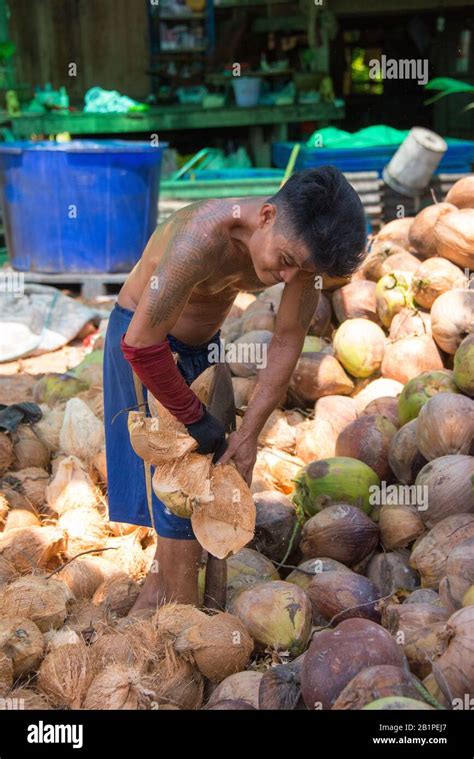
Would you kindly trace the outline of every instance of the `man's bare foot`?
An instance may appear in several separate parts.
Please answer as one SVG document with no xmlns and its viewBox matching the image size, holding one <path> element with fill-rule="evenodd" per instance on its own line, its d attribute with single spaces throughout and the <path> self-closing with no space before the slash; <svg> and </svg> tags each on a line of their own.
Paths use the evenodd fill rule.
<svg viewBox="0 0 474 759">
<path fill-rule="evenodd" d="M 134 604 L 128 614 L 129 616 L 140 610 L 149 609 L 154 610 L 165 603 L 163 587 L 158 575 L 149 573 L 145 579 L 140 592 Z"/>
</svg>

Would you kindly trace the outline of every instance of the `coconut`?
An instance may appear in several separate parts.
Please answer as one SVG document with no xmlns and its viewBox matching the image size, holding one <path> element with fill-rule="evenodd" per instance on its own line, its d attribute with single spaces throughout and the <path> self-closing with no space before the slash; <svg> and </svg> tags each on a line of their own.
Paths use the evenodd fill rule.
<svg viewBox="0 0 474 759">
<path fill-rule="evenodd" d="M 132 579 L 123 575 L 111 578 L 103 582 L 96 590 L 92 598 L 92 603 L 97 606 L 103 604 L 106 611 L 111 618 L 119 616 L 126 616 L 134 604 L 139 595 L 140 589 L 139 585 Z"/>
<path fill-rule="evenodd" d="M 56 649 L 63 645 L 70 644 L 80 643 L 81 639 L 76 631 L 65 625 L 58 630 L 52 629 L 46 632 L 43 637 L 46 653 Z"/>
<path fill-rule="evenodd" d="M 272 332 L 266 329 L 253 330 L 243 334 L 233 343 L 227 346 L 226 350 L 229 354 L 229 363 L 233 374 L 242 377 L 249 377 L 255 375 L 265 357 L 268 346 L 273 336 Z M 242 355 L 250 360 L 240 360 Z"/>
<path fill-rule="evenodd" d="M 39 527 L 41 524 L 40 520 L 37 515 L 29 510 L 21 509 L 12 509 L 9 513 L 6 520 L 4 528 L 4 533 L 21 528 L 26 528 L 31 526 L 35 527 Z"/>
<path fill-rule="evenodd" d="M 389 550 L 406 547 L 410 544 L 417 538 L 424 533 L 425 527 L 418 511 L 411 506 L 398 504 L 392 505 L 382 505 L 379 516 L 378 525 L 380 532 L 380 539 L 385 549 Z"/>
<path fill-rule="evenodd" d="M 173 514 L 185 518 L 189 518 L 193 512 L 194 504 L 197 500 L 209 498 L 211 481 L 210 479 L 212 455 L 204 456 L 197 453 L 189 453 L 184 456 L 157 466 L 152 479 L 153 489 L 156 495 Z"/>
<path fill-rule="evenodd" d="M 447 194 L 446 199 L 446 203 L 441 205 L 452 204 L 459 209 L 466 208 L 474 208 L 474 177 L 472 174 L 463 177 L 453 184 Z"/>
<path fill-rule="evenodd" d="M 417 304 L 426 309 L 430 309 L 437 297 L 446 292 L 453 289 L 461 289 L 467 287 L 467 278 L 460 268 L 444 258 L 431 258 L 424 262 L 416 271 L 412 283 L 412 290 L 414 298 Z"/>
<path fill-rule="evenodd" d="M 357 416 L 356 405 L 354 399 L 339 395 L 332 395 L 319 399 L 316 403 L 314 409 L 315 419 L 328 422 L 334 430 L 335 434 L 339 434 L 346 425 L 355 420 Z"/>
<path fill-rule="evenodd" d="M 376 307 L 375 294 L 376 286 L 374 282 L 364 280 L 359 282 L 352 282 L 337 290 L 333 293 L 332 304 L 337 318 L 340 323 L 348 319 L 361 318 L 366 318 L 379 323 Z"/>
<path fill-rule="evenodd" d="M 432 527 L 445 518 L 453 515 L 474 512 L 474 457 L 460 454 L 443 456 L 431 461 L 422 468 L 416 479 L 415 485 L 426 489 L 426 500 L 428 507 L 424 510 L 420 510 L 420 514 L 424 522 L 428 527 Z"/>
<path fill-rule="evenodd" d="M 415 684 L 416 680 L 413 676 L 400 667 L 389 665 L 379 665 L 363 669 L 344 688 L 332 706 L 332 710 L 357 710 L 374 701 L 386 697 L 401 696 L 415 699 L 419 696 L 419 692 Z"/>
<path fill-rule="evenodd" d="M 216 466 L 212 471 L 211 482 L 211 488 L 212 500 L 202 500 L 195 504 L 191 520 L 193 530 L 202 547 L 218 558 L 223 558 L 237 551 L 249 542 L 254 535 L 256 512 L 255 505 L 249 489 L 245 482 L 235 467 L 231 464 Z"/>
<path fill-rule="evenodd" d="M 260 686 L 263 676 L 262 672 L 250 671 L 236 673 L 229 676 L 216 687 L 209 698 L 207 706 L 210 709 L 226 701 L 233 700 L 244 701 L 250 708 L 259 709 L 259 692 Z"/>
<path fill-rule="evenodd" d="M 197 448 L 197 442 L 187 432 L 183 424 L 169 425 L 166 416 L 160 409 L 159 416 L 148 417 L 142 412 L 130 411 L 128 417 L 128 430 L 132 447 L 136 454 L 150 464 L 155 465 L 173 461 L 184 456 Z"/>
<path fill-rule="evenodd" d="M 462 392 L 470 396 L 474 396 L 474 334 L 470 334 L 462 341 L 454 356 L 454 365 L 453 378 L 456 385 Z"/>
<path fill-rule="evenodd" d="M 151 703 L 154 698 L 154 693 L 151 687 L 151 679 L 143 674 L 139 669 L 119 664 L 114 664 L 107 667 L 89 681 L 83 700 L 83 708 L 94 710 L 141 710 L 150 708 Z"/>
<path fill-rule="evenodd" d="M 419 310 L 415 310 L 411 308 L 403 307 L 394 317 L 390 325 L 389 334 L 390 341 L 394 341 L 407 337 L 414 337 L 426 335 L 432 337 L 431 323 L 430 314 Z"/>
<path fill-rule="evenodd" d="M 38 627 L 32 620 L 24 618 L 0 618 L 0 655 L 8 656 L 12 660 L 14 679 L 34 671 L 41 661 L 43 654 L 44 645 L 42 633 Z"/>
<path fill-rule="evenodd" d="M 303 406 L 310 405 L 323 396 L 334 395 L 350 395 L 354 389 L 354 385 L 337 359 L 330 354 L 318 352 L 320 353 L 306 353 L 301 356 L 297 363 L 290 380 L 288 391 L 288 397 L 292 404 Z"/>
<path fill-rule="evenodd" d="M 407 250 L 403 247 L 391 241 L 379 241 L 375 240 L 361 267 L 360 272 L 365 279 L 376 283 L 384 274 L 383 267 L 390 257 L 399 254 L 406 254 Z"/>
<path fill-rule="evenodd" d="M 208 618 L 204 613 L 192 605 L 170 603 L 156 609 L 153 619 L 153 625 L 157 633 L 157 641 L 156 645 L 157 649 L 169 648 L 168 643 L 171 643 L 174 649 L 174 642 L 180 633 Z"/>
<path fill-rule="evenodd" d="M 410 280 L 412 275 L 416 272 L 421 262 L 413 255 L 406 251 L 401 251 L 391 255 L 382 263 L 381 270 L 381 277 L 390 274 L 401 274 L 406 275 Z"/>
<path fill-rule="evenodd" d="M 357 459 L 368 465 L 382 480 L 389 478 L 390 470 L 388 462 L 388 451 L 391 440 L 396 432 L 396 428 L 386 417 L 378 415 L 363 415 L 345 428 L 339 435 L 336 442 L 336 456 Z"/>
<path fill-rule="evenodd" d="M 290 453 L 294 453 L 295 439 L 295 428 L 289 425 L 284 412 L 279 409 L 275 409 L 270 415 L 261 431 L 258 439 L 260 444 L 264 446 L 274 446 L 281 450 L 286 451 Z"/>
<path fill-rule="evenodd" d="M 342 571 L 350 572 L 351 570 L 343 564 L 336 560 L 318 557 L 318 558 L 307 560 L 298 565 L 285 579 L 286 582 L 290 582 L 297 585 L 304 590 L 306 590 L 314 577 L 322 572 Z"/>
<path fill-rule="evenodd" d="M 416 443 L 419 450 L 427 461 L 450 454 L 469 454 L 474 437 L 474 402 L 462 395 L 450 393 L 440 393 L 428 400 L 421 409 L 417 419 L 416 430 Z"/>
<path fill-rule="evenodd" d="M 451 616 L 447 623 L 447 628 L 443 637 L 443 642 L 447 644 L 447 648 L 438 660 L 433 664 L 433 671 L 437 684 L 453 708 L 463 708 L 466 694 L 471 695 L 474 691 L 474 671 L 472 655 L 473 646 L 474 614 L 474 606 L 470 606 L 461 609 Z M 456 703 L 452 699 L 457 699 Z"/>
<path fill-rule="evenodd" d="M 431 318 L 433 337 L 440 348 L 450 354 L 454 354 L 466 335 L 474 331 L 474 290 L 457 289 L 446 292 L 437 298 L 431 310 Z"/>
<path fill-rule="evenodd" d="M 99 503 L 100 493 L 93 483 L 81 461 L 72 455 L 61 460 L 55 474 L 46 490 L 47 503 L 50 509 L 59 514 L 78 507 L 96 508 Z"/>
<path fill-rule="evenodd" d="M 401 591 L 405 592 L 416 588 L 419 584 L 419 576 L 409 565 L 410 555 L 408 551 L 400 550 L 392 553 L 387 552 L 375 554 L 370 561 L 366 570 L 366 576 L 378 589 L 380 596 L 387 596 Z"/>
<path fill-rule="evenodd" d="M 379 378 L 370 382 L 357 393 L 354 399 L 356 411 L 356 415 L 360 415 L 371 402 L 379 398 L 391 397 L 395 398 L 398 397 L 403 389 L 403 384 L 395 380 L 386 378 Z"/>
<path fill-rule="evenodd" d="M 62 530 L 55 527 L 37 527 L 33 526 L 8 531 L 7 533 L 0 534 L 0 556 L 12 563 L 19 572 L 28 572 L 38 568 L 49 568 L 57 564 L 58 556 L 66 550 L 67 541 Z"/>
<path fill-rule="evenodd" d="M 409 235 L 410 244 L 416 251 L 419 256 L 427 259 L 433 256 L 437 255 L 437 241 L 435 235 L 435 227 L 438 220 L 446 214 L 456 210 L 456 206 L 449 202 L 443 203 L 436 203 L 421 210 L 416 216 L 410 228 Z"/>
<path fill-rule="evenodd" d="M 440 705 L 446 709 L 450 709 L 450 704 L 440 689 L 438 685 L 432 671 L 427 677 L 423 679 L 423 686 L 425 689 Z"/>
<path fill-rule="evenodd" d="M 378 528 L 366 514 L 356 507 L 343 503 L 338 503 L 324 509 L 309 519 L 305 524 L 303 528 L 300 546 L 304 556 L 310 558 L 321 556 L 328 557 L 349 565 L 356 564 L 374 551 L 378 543 Z"/>
<path fill-rule="evenodd" d="M 111 562 L 97 556 L 81 556 L 68 564 L 59 572 L 54 575 L 54 578 L 60 580 L 68 586 L 76 599 L 92 598 L 98 587 L 106 580 L 123 574 L 120 569 Z"/>
<path fill-rule="evenodd" d="M 389 328 L 393 318 L 402 308 L 412 307 L 412 298 L 410 288 L 412 276 L 405 272 L 396 271 L 385 275 L 378 281 L 375 294 L 376 298 L 376 307 L 378 316 L 382 324 L 386 327 Z"/>
<path fill-rule="evenodd" d="M 372 702 L 362 707 L 363 710 L 406 710 L 410 711 L 421 710 L 433 710 L 434 707 L 423 701 L 406 697 L 385 697 Z"/>
<path fill-rule="evenodd" d="M 424 336 L 404 338 L 391 343 L 387 346 L 381 368 L 383 376 L 405 383 L 416 377 L 421 373 L 430 370 L 443 369 L 443 362 L 435 343 L 428 335 Z"/>
<path fill-rule="evenodd" d="M 379 665 L 389 665 L 404 668 L 405 660 L 401 648 L 389 633 L 379 625 L 367 619 L 353 618 L 340 623 L 335 629 L 322 631 L 314 637 L 304 659 L 301 677 L 302 693 L 307 709 L 330 709 L 343 690 L 358 673 L 367 668 Z"/>
<path fill-rule="evenodd" d="M 12 581 L 18 574 L 15 565 L 0 555 L 0 588 L 5 585 Z"/>
<path fill-rule="evenodd" d="M 32 425 L 33 431 L 45 446 L 47 447 L 51 454 L 59 451 L 60 445 L 60 433 L 64 417 L 64 408 L 61 406 L 50 408 L 45 404 L 41 405 L 43 415 L 40 421 Z"/>
<path fill-rule="evenodd" d="M 282 561 L 287 552 L 292 538 L 294 546 L 298 544 L 298 536 L 295 532 L 297 523 L 297 519 L 294 506 L 290 499 L 278 491 L 265 491 L 253 495 L 256 507 L 256 519 L 255 536 L 251 545 L 264 555 L 276 562 Z"/>
<path fill-rule="evenodd" d="M 334 348 L 337 358 L 348 372 L 355 377 L 368 377 L 379 369 L 384 355 L 385 345 L 385 336 L 382 329 L 376 324 L 366 319 L 350 319 L 342 323 L 334 337 Z"/>
<path fill-rule="evenodd" d="M 255 387 L 256 383 L 256 378 L 232 377 L 232 382 L 234 393 L 235 406 L 238 408 L 246 407 L 249 402 L 251 394 Z"/>
<path fill-rule="evenodd" d="M 440 598 L 439 594 L 435 591 L 431 589 L 427 588 L 418 588 L 411 592 L 406 598 L 404 602 L 405 604 L 418 603 L 429 603 L 433 604 L 437 606 L 444 606 Z"/>
<path fill-rule="evenodd" d="M 380 481 L 376 473 L 364 463 L 348 457 L 335 457 L 309 464 L 301 470 L 296 479 L 296 483 L 294 499 L 295 503 L 302 508 L 307 515 L 311 516 L 332 503 L 339 502 L 345 502 L 358 507 L 367 513 L 371 511 L 370 496 L 370 486 L 380 486 Z"/>
<path fill-rule="evenodd" d="M 78 398 L 71 398 L 66 405 L 63 422 L 60 434 L 60 447 L 66 454 L 75 456 L 84 461 L 91 461 L 104 445 L 104 433 L 103 426 L 99 419 L 93 414 L 88 405 Z"/>
<path fill-rule="evenodd" d="M 292 492 L 293 488 L 293 481 L 299 471 L 304 465 L 304 461 L 290 454 L 273 449 L 262 448 L 257 452 L 257 464 L 268 482 L 270 483 L 268 487 L 264 487 L 263 490 L 275 489 L 287 494 Z"/>
<path fill-rule="evenodd" d="M 65 621 L 73 599 L 70 589 L 60 581 L 54 582 L 38 575 L 24 575 L 3 588 L 0 598 L 0 617 L 26 618 L 35 622 L 39 629 L 44 632 L 52 628 L 60 628 Z"/>
<path fill-rule="evenodd" d="M 259 710 L 294 710 L 297 706 L 301 698 L 301 685 L 300 678 L 302 666 L 302 659 L 300 656 L 297 660 L 287 663 L 274 666 L 265 672 L 260 682 L 259 695 Z"/>
<path fill-rule="evenodd" d="M 408 250 L 410 243 L 410 239 L 409 237 L 411 228 L 414 221 L 414 217 L 404 217 L 395 219 L 384 225 L 382 227 L 375 238 L 376 242 L 383 241 L 387 241 L 392 242 Z"/>
<path fill-rule="evenodd" d="M 276 318 L 276 314 L 272 304 L 263 302 L 258 299 L 256 302 L 260 304 L 258 308 L 249 313 L 251 307 L 245 311 L 242 317 L 240 331 L 242 335 L 253 331 L 259 331 L 261 330 L 273 332 L 275 327 Z"/>
<path fill-rule="evenodd" d="M 474 605 L 474 585 L 471 585 L 469 589 L 466 592 L 463 598 L 462 602 L 462 606 L 465 607 Z"/>
<path fill-rule="evenodd" d="M 403 425 L 417 417 L 422 407 L 427 401 L 438 393 L 455 393 L 459 392 L 454 381 L 453 374 L 449 369 L 442 369 L 438 371 L 428 371 L 420 374 L 409 381 L 403 389 L 400 395 L 398 408 L 400 421 Z"/>
<path fill-rule="evenodd" d="M 257 551 L 250 548 L 243 548 L 234 555 L 227 559 L 227 593 L 229 601 L 236 592 L 262 582 L 267 582 L 271 580 L 280 580 L 279 574 L 272 561 Z"/>
<path fill-rule="evenodd" d="M 49 473 L 44 469 L 36 467 L 28 467 L 12 474 L 9 478 L 9 483 L 23 495 L 33 507 L 40 508 L 46 500 L 46 487 L 49 480 Z"/>
<path fill-rule="evenodd" d="M 48 699 L 41 694 L 30 688 L 21 687 L 17 687 L 8 692 L 8 697 L 11 702 L 21 704 L 21 709 L 24 710 L 42 711 L 51 709 Z"/>
<path fill-rule="evenodd" d="M 0 432 L 0 476 L 3 476 L 4 473 L 9 470 L 12 464 L 13 458 L 13 444 L 10 437 L 5 434 L 4 432 Z"/>
<path fill-rule="evenodd" d="M 44 403 L 52 405 L 57 403 L 64 402 L 75 396 L 80 392 L 88 389 L 89 383 L 70 373 L 59 374 L 57 373 L 50 373 L 45 375 L 37 381 L 33 388 L 33 400 L 37 403 Z"/>
<path fill-rule="evenodd" d="M 0 492 L 0 531 L 4 529 L 4 525 L 8 515 L 9 509 L 9 504 L 4 494 Z"/>
<path fill-rule="evenodd" d="M 239 618 L 227 613 L 217 613 L 216 615 L 202 619 L 196 624 L 180 632 L 174 644 L 175 650 L 182 655 L 191 656 L 201 673 L 213 682 L 220 682 L 230 675 L 243 670 L 248 663 L 254 646 L 252 639 Z"/>
<path fill-rule="evenodd" d="M 107 617 L 105 606 L 95 606 L 90 599 L 76 601 L 73 605 L 67 621 L 68 627 L 79 635 L 88 644 L 97 640 L 97 636 L 110 628 L 110 621 Z"/>
<path fill-rule="evenodd" d="M 388 397 L 383 397 L 375 399 L 369 403 L 361 413 L 362 416 L 370 415 L 374 415 L 383 417 L 393 425 L 397 431 L 400 426 L 400 423 L 398 413 L 398 401 L 396 398 Z"/>
<path fill-rule="evenodd" d="M 0 696 L 3 696 L 7 694 L 11 688 L 13 683 L 13 663 L 10 657 L 0 652 Z"/>
<path fill-rule="evenodd" d="M 16 431 L 12 433 L 13 449 L 13 461 L 11 466 L 13 470 L 21 470 L 30 467 L 36 467 L 44 469 L 48 468 L 50 458 L 50 454 L 47 448 L 36 435 L 32 428 L 21 424 Z"/>
<path fill-rule="evenodd" d="M 125 666 L 134 667 L 144 672 L 147 670 L 154 657 L 155 632 L 151 623 L 147 620 L 137 620 L 129 628 L 122 631 L 103 635 L 90 646 L 90 651 L 94 670 L 98 672 L 110 665 L 120 664 Z"/>
<path fill-rule="evenodd" d="M 291 657 L 296 657 L 305 650 L 309 639 L 311 624 L 311 605 L 306 593 L 294 584 L 279 581 L 274 581 L 260 584 L 238 593 L 231 601 L 229 611 L 239 617 L 244 624 L 254 641 L 258 649 L 265 650 L 268 646 L 271 650 L 280 651 L 287 651 Z"/>
<path fill-rule="evenodd" d="M 448 212 L 438 219 L 433 231 L 436 245 L 437 254 L 451 261 L 464 269 L 474 269 L 474 256 L 473 252 L 474 238 L 474 208 L 463 208 L 465 209 Z"/>
<path fill-rule="evenodd" d="M 450 553 L 458 544 L 474 536 L 474 515 L 465 513 L 450 516 L 442 520 L 437 524 L 425 535 L 418 540 L 413 549 L 410 562 L 412 567 L 420 573 L 423 587 L 437 590 L 441 579 L 446 576 L 447 566 L 447 560 Z"/>
<path fill-rule="evenodd" d="M 332 329 L 330 322 L 331 322 L 331 305 L 329 297 L 325 293 L 321 291 L 317 305 L 309 326 L 308 331 L 308 335 L 325 336 L 329 336 Z"/>
<path fill-rule="evenodd" d="M 160 709 L 167 708 L 176 708 L 190 710 L 198 709 L 202 706 L 203 692 L 203 683 L 202 676 L 190 663 L 179 658 L 159 662 L 150 675 L 149 679 L 153 697 L 153 708 L 158 704 Z"/>
<path fill-rule="evenodd" d="M 446 568 L 446 590 L 450 601 L 455 609 L 459 609 L 462 605 L 467 592 L 474 583 L 474 537 L 462 542 L 455 546 L 448 556 Z"/>
<path fill-rule="evenodd" d="M 313 578 L 306 591 L 310 599 L 314 611 L 323 616 L 325 620 L 332 621 L 335 616 L 338 623 L 345 619 L 356 617 L 361 617 L 380 622 L 380 613 L 375 605 L 379 597 L 379 590 L 370 580 L 353 572 L 349 573 L 334 571 L 320 573 Z"/>
<path fill-rule="evenodd" d="M 58 527 L 64 530 L 68 536 L 68 543 L 66 552 L 66 556 L 70 558 L 83 551 L 95 548 L 100 548 L 104 546 L 108 532 L 106 523 L 101 516 L 95 509 L 87 507 L 79 507 L 64 512 L 59 518 L 57 523 Z"/>
<path fill-rule="evenodd" d="M 334 456 L 337 436 L 334 432 L 329 422 L 317 419 L 308 419 L 300 424 L 296 429 L 295 453 L 305 463 Z"/>
</svg>

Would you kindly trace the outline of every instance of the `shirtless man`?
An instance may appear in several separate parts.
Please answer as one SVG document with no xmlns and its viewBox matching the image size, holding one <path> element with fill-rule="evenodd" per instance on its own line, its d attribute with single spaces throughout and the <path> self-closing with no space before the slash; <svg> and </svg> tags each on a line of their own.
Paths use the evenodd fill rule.
<svg viewBox="0 0 474 759">
<path fill-rule="evenodd" d="M 158 542 L 155 561 L 132 611 L 172 601 L 196 604 L 198 599 L 197 574 L 202 551 L 192 532 L 190 521 L 171 514 L 153 493 L 151 507 L 147 497 L 143 462 L 132 450 L 128 435 L 126 414 L 120 411 L 137 405 L 132 369 L 145 387 L 183 423 L 198 443 L 200 453 L 212 453 L 219 463 L 233 462 L 249 485 L 257 453 L 257 437 L 270 414 L 283 399 L 318 302 L 319 290 L 315 285 L 315 276 L 346 277 L 355 271 L 364 257 L 366 230 L 365 217 L 360 199 L 341 173 L 332 166 L 298 172 L 272 197 L 229 198 L 196 202 L 175 213 L 155 230 L 142 256 L 122 288 L 109 322 L 105 345 L 104 386 L 109 515 L 112 520 L 156 527 Z M 209 365 L 208 352 L 218 339 L 220 327 L 240 291 L 255 292 L 278 283 L 285 284 L 265 367 L 261 371 L 240 428 L 226 439 L 222 424 L 207 411 L 188 385 Z M 179 353 L 177 366 L 171 351 Z"/>
</svg>

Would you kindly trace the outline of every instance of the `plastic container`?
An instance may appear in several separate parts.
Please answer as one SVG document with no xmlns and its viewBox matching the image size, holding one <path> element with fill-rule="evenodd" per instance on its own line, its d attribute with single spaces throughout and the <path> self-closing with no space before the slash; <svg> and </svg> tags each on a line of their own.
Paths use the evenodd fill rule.
<svg viewBox="0 0 474 759">
<path fill-rule="evenodd" d="M 97 141 L 73 140 L 65 143 L 43 142 L 13 142 L 0 145 L 0 193 L 6 238 L 11 264 L 16 270 L 52 273 L 111 273 L 128 272 L 140 257 L 151 234 L 156 226 L 161 162 L 166 143 L 153 147 L 149 143 L 114 140 Z"/>
<path fill-rule="evenodd" d="M 383 171 L 384 182 L 397 192 L 412 197 L 420 195 L 428 187 L 434 173 L 447 149 L 447 143 L 438 135 L 430 130 L 414 126 Z"/>
<path fill-rule="evenodd" d="M 233 86 L 236 103 L 239 107 L 252 107 L 258 104 L 262 80 L 258 77 L 247 77 L 235 77 L 232 82 Z"/>
</svg>

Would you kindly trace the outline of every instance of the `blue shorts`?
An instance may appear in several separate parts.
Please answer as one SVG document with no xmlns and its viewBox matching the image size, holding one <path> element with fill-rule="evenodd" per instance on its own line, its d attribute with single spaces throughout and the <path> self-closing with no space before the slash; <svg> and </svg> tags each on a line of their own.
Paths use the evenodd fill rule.
<svg viewBox="0 0 474 759">
<path fill-rule="evenodd" d="M 144 460 L 137 456 L 131 447 L 128 430 L 128 412 L 123 409 L 136 408 L 137 400 L 131 367 L 122 354 L 120 342 L 133 316 L 133 312 L 116 304 L 109 319 L 105 342 L 103 383 L 104 387 L 104 415 L 108 488 L 109 520 L 152 527 L 147 502 Z M 168 334 L 168 338 L 172 351 L 178 353 L 178 367 L 188 385 L 210 365 L 208 358 L 210 344 L 219 342 L 220 330 L 208 342 L 198 346 L 189 346 Z M 195 539 L 190 520 L 178 517 L 171 513 L 153 492 L 152 499 L 153 517 L 156 530 L 160 536 L 175 539 Z M 147 391 L 143 387 L 145 399 Z M 151 467 L 152 475 L 155 468 Z"/>
</svg>

